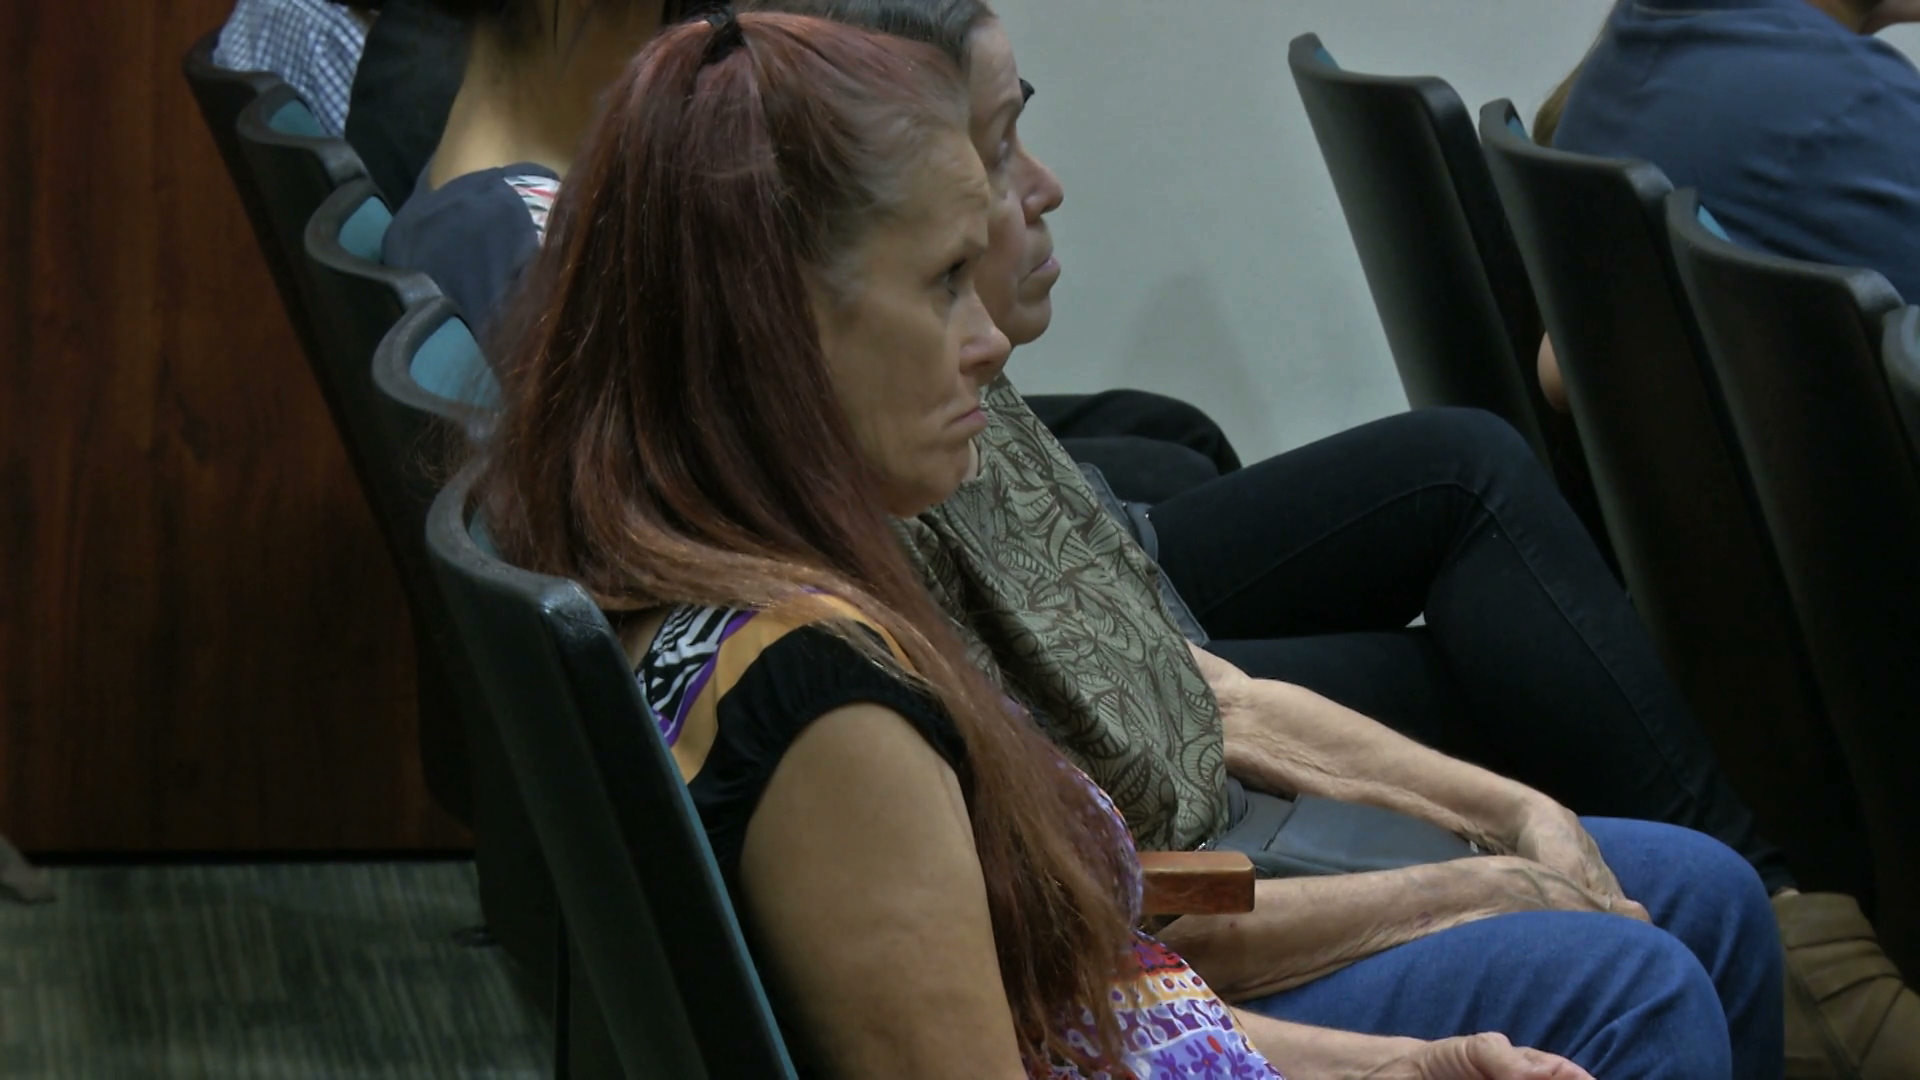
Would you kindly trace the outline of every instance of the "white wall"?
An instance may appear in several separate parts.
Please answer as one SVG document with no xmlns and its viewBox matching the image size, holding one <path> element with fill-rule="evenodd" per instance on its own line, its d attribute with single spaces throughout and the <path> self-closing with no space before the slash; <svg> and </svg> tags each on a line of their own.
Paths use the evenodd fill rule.
<svg viewBox="0 0 1920 1080">
<path fill-rule="evenodd" d="M 1173 394 L 1200 405 L 1220 421 L 1249 461 L 1406 407 L 1343 217 L 1286 65 L 1286 44 L 1299 33 L 1314 31 L 1345 67 L 1382 73 L 1439 75 L 1453 84 L 1471 111 L 1495 97 L 1511 97 L 1526 116 L 1583 53 L 1611 5 L 1605 0 L 994 0 L 1010 29 L 1022 72 L 1040 91 L 1021 128 L 1026 142 L 1064 179 L 1068 200 L 1053 220 L 1065 274 L 1055 293 L 1055 328 L 1040 342 L 1016 354 L 1011 374 L 1028 393 L 1131 386 Z M 1920 26 L 1887 35 L 1920 56 Z"/>
</svg>

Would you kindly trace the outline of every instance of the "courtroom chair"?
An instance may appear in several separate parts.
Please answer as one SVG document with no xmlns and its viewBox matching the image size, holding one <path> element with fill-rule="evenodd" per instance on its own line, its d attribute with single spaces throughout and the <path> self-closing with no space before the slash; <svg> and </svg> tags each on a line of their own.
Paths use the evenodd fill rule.
<svg viewBox="0 0 1920 1080">
<path fill-rule="evenodd" d="M 557 977 L 554 949 L 558 912 L 550 877 L 463 638 L 454 625 L 425 553 L 427 511 L 465 436 L 483 436 L 498 405 L 498 389 L 478 345 L 452 302 L 428 286 L 380 340 L 368 367 L 375 392 L 366 407 L 385 433 L 396 468 L 398 528 L 410 541 L 405 572 L 424 679 L 432 677 L 458 716 L 444 716 L 442 738 L 458 734 L 468 785 L 481 906 L 491 934 L 519 964 L 529 989 L 541 1003 L 551 1003 Z M 358 259 L 349 249 L 378 253 L 374 224 L 384 225 L 384 202 L 356 183 L 316 214 L 310 250 L 337 270 L 342 287 L 384 281 L 397 285 L 421 276 Z M 423 729 L 423 742 L 436 734 Z"/>
<path fill-rule="evenodd" d="M 1377 76 L 1343 70 L 1314 34 L 1293 39 L 1288 62 L 1350 230 L 1410 406 L 1467 406 L 1495 413 L 1519 431 L 1554 474 L 1561 491 L 1612 568 L 1617 572 L 1592 483 L 1572 422 L 1546 404 L 1535 371 L 1543 323 L 1465 106 L 1450 86 L 1438 78 Z"/>
<path fill-rule="evenodd" d="M 585 1061 L 583 1054 L 558 1063 L 561 1075 L 697 1078 L 793 1077 L 792 1065 L 697 813 L 616 635 L 584 590 L 572 581 L 520 571 L 497 558 L 470 503 L 471 467 L 449 484 L 432 506 L 427 539 L 441 584 L 469 646 L 558 888 L 565 924 L 557 946 L 568 967 L 556 1052 L 577 1054 L 583 1042 L 574 1032 L 586 1012 L 602 1027 L 604 1056 Z M 1149 911 L 1234 912 L 1253 907 L 1253 869 L 1244 857 L 1216 853 L 1158 853 L 1148 863 Z M 1205 895 L 1181 895 L 1181 881 L 1203 876 L 1222 887 Z"/>
<path fill-rule="evenodd" d="M 313 312 L 320 349 L 315 372 L 336 407 L 335 420 L 352 454 L 363 463 L 362 484 L 384 533 L 413 617 L 419 686 L 419 719 L 423 766 L 436 799 L 470 825 L 473 819 L 472 782 L 466 753 L 473 703 L 463 703 L 460 681 L 449 676 L 443 661 L 450 646 L 435 640 L 446 618 L 425 555 L 422 526 L 433 488 L 424 474 L 436 453 L 450 447 L 453 441 L 420 414 L 392 409 L 374 381 L 374 358 L 379 345 L 410 307 L 440 298 L 439 290 L 425 275 L 386 267 L 378 259 L 391 214 L 370 179 L 360 174 L 324 193 L 300 220 L 299 248 L 302 254 L 307 302 Z"/>
<path fill-rule="evenodd" d="M 473 828 L 480 900 L 489 931 L 519 964 L 536 996 L 545 1001 L 555 978 L 551 945 L 556 908 L 548 876 L 467 654 L 432 573 L 425 547 L 425 518 L 443 469 L 460 449 L 463 435 L 481 432 L 499 394 L 470 334 L 427 275 L 384 265 L 379 259 L 392 214 L 370 179 L 360 176 L 334 190 L 309 217 L 303 235 L 309 300 L 318 321 L 326 370 L 342 402 L 342 430 L 370 463 L 366 488 L 389 541 L 414 627 L 422 762 L 436 796 Z M 456 386 L 444 372 L 464 364 L 475 376 Z M 434 390 L 420 385 L 413 368 L 418 361 Z"/>
<path fill-rule="evenodd" d="M 310 355 L 314 349 L 312 325 L 301 305 L 292 252 L 275 241 L 276 231 L 262 194 L 241 149 L 237 126 L 241 113 L 267 92 L 293 93 L 277 75 L 265 71 L 241 72 L 220 68 L 211 60 L 220 32 L 218 28 L 197 41 L 182 58 L 183 73 L 244 208 L 299 343 Z"/>
<path fill-rule="evenodd" d="M 1531 288 L 1491 182 L 1466 108 L 1452 88 L 1439 78 L 1367 75 L 1343 70 L 1313 33 L 1292 40 L 1287 59 L 1348 224 L 1411 406 L 1470 406 L 1494 412 L 1520 431 L 1545 459 L 1544 404 L 1531 371 L 1542 329 Z"/>
<path fill-rule="evenodd" d="M 501 391 L 480 344 L 450 298 L 437 296 L 412 306 L 376 348 L 373 375 L 377 388 L 395 403 L 438 418 L 447 425 L 483 437 L 501 405 Z"/>
<path fill-rule="evenodd" d="M 344 302 L 334 274 L 307 254 L 307 232 L 318 212 L 344 188 L 371 186 L 356 153 L 343 140 L 323 134 L 310 110 L 289 87 L 272 88 L 243 109 L 235 125 L 243 158 L 266 207 L 272 233 L 261 242 L 287 252 L 298 295 L 293 305 L 311 326 L 307 360 L 397 568 L 415 623 L 418 716 L 424 776 L 435 801 L 464 823 L 471 820 L 471 795 L 455 690 L 424 645 L 418 615 L 424 597 L 431 595 L 419 536 L 401 525 L 404 504 L 397 479 L 404 448 L 368 409 L 375 397 L 370 374 L 373 349 L 407 304 L 434 288 L 426 279 L 382 282 L 383 290 L 363 290 Z M 384 234 L 371 212 L 339 223 L 350 243 L 358 233 Z"/>
<path fill-rule="evenodd" d="M 1677 266 L 1775 543 L 1828 716 L 1852 772 L 1873 855 L 1876 887 L 1875 922 L 1887 952 L 1909 977 L 1920 974 L 1920 615 L 1920 470 L 1881 356 L 1893 322 L 1913 319 L 1884 277 L 1868 270 L 1824 266 L 1753 251 L 1717 236 L 1702 222 L 1697 194 L 1687 189 L 1668 197 L 1666 217 Z M 1904 374 L 1909 359 L 1904 348 L 1886 359 Z"/>
<path fill-rule="evenodd" d="M 373 395 L 370 376 L 372 350 L 385 326 L 370 331 L 368 315 L 358 309 L 323 311 L 313 265 L 304 252 L 307 227 L 317 211 L 342 185 L 367 182 L 357 154 L 342 140 L 324 135 L 308 107 L 291 88 L 280 82 L 266 88 L 240 110 L 233 124 L 241 169 L 237 182 L 256 193 L 264 216 L 256 225 L 257 238 L 270 261 L 285 264 L 283 300 L 299 336 L 309 367 L 399 573 L 412 613 L 419 610 L 422 596 L 433 596 L 417 531 L 399 529 L 393 438 L 378 427 L 366 408 Z M 453 683 L 439 671 L 415 618 L 417 693 L 423 775 L 434 800 L 463 823 L 471 820 L 471 798 Z M 394 306 L 386 326 L 398 317 L 399 306 L 432 285 L 421 278 L 403 298 L 386 300 Z"/>
<path fill-rule="evenodd" d="M 1920 447 L 1920 306 L 1911 306 L 1888 318 L 1882 348 L 1883 356 L 1896 406 L 1901 416 L 1909 447 Z"/>
<path fill-rule="evenodd" d="M 1531 141 L 1510 102 L 1501 99 L 1482 108 L 1479 128 L 1487 160 L 1555 347 L 1605 519 L 1625 580 L 1664 664 L 1712 739 L 1717 755 L 1769 839 L 1781 844 L 1803 887 L 1848 893 L 1870 904 L 1871 866 L 1850 778 L 1826 718 L 1785 582 L 1673 262 L 1664 218 L 1668 179 L 1651 163 L 1576 155 Z"/>
</svg>

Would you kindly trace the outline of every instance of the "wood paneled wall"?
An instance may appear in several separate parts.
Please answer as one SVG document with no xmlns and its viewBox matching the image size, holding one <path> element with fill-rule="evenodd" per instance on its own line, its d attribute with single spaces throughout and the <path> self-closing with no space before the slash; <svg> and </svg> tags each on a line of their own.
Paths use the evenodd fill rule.
<svg viewBox="0 0 1920 1080">
<path fill-rule="evenodd" d="M 28 850 L 383 849 L 464 844 L 464 835 L 425 796 L 413 716 L 410 632 L 398 584 L 222 164 L 179 72 L 184 50 L 227 15 L 231 0 L 12 0 L 0 4 L 0 126 L 8 152 L 0 176 L 0 831 Z"/>
</svg>

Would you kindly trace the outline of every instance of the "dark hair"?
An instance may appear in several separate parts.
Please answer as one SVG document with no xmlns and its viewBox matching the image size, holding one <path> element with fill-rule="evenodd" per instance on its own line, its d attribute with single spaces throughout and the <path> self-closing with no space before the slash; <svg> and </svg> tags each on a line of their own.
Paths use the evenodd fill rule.
<svg viewBox="0 0 1920 1080">
<path fill-rule="evenodd" d="M 967 39 L 978 26 L 996 17 L 984 0 L 744 0 L 738 5 L 744 10 L 789 13 L 823 18 L 934 46 L 964 70 L 967 65 Z"/>
<path fill-rule="evenodd" d="M 576 579 L 612 611 L 688 603 L 764 609 L 778 603 L 819 603 L 814 590 L 844 599 L 901 645 L 906 668 L 842 621 L 834 629 L 937 697 L 967 742 L 966 799 L 991 913 L 999 965 L 1023 1055 L 1081 1061 L 1088 1053 L 1058 1034 L 1061 1021 L 1091 1014 L 1103 1067 L 1124 1072 L 1111 990 L 1133 937 L 1121 889 L 1131 877 L 1126 833 L 1032 723 L 969 664 L 963 647 L 902 552 L 880 499 L 877 472 L 860 451 L 832 386 L 809 301 L 808 280 L 831 282 L 834 270 L 875 223 L 901 207 L 904 183 L 942 135 L 965 136 L 966 92 L 959 70 L 931 48 L 820 20 L 772 13 L 738 16 L 739 44 L 707 63 L 719 29 L 699 20 L 666 31 L 642 52 L 610 93 L 552 212 L 548 239 L 531 270 L 502 366 L 507 405 L 479 489 L 491 531 L 507 556 L 532 570 Z"/>
</svg>

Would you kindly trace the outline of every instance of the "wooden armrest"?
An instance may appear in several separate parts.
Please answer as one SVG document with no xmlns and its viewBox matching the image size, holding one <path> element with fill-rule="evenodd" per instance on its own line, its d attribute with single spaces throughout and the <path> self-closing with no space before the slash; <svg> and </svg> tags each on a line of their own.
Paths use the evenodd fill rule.
<svg viewBox="0 0 1920 1080">
<path fill-rule="evenodd" d="M 1144 880 L 1143 915 L 1233 914 L 1253 911 L 1255 902 L 1255 874 L 1253 864 L 1245 854 L 1237 852 L 1209 851 L 1205 852 L 1140 852 L 1139 858 Z"/>
</svg>

